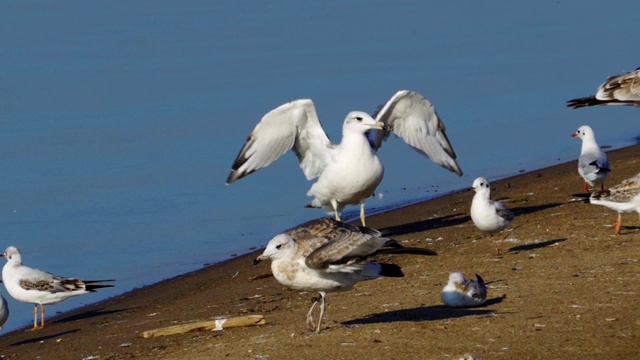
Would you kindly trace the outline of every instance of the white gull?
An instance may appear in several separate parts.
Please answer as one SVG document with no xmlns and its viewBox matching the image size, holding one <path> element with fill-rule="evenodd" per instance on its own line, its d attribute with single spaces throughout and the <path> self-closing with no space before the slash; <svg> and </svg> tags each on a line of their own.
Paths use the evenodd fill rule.
<svg viewBox="0 0 640 360">
<path fill-rule="evenodd" d="M 263 253 L 255 259 L 254 264 L 271 258 L 271 270 L 277 281 L 284 285 L 294 289 L 306 291 L 317 291 L 320 295 L 320 313 L 317 323 L 313 320 L 313 311 L 318 299 L 314 302 L 307 315 L 307 326 L 311 330 L 319 333 L 326 306 L 325 297 L 328 292 L 350 291 L 357 282 L 384 277 L 404 277 L 403 273 L 398 265 L 366 261 L 368 257 L 380 254 L 400 254 L 437 255 L 432 250 L 418 248 L 405 248 L 396 241 L 382 237 L 379 231 L 366 227 L 357 227 L 328 218 L 323 218 L 308 222 L 276 236 L 269 242 Z"/>
<path fill-rule="evenodd" d="M 230 184 L 270 164 L 290 149 L 295 153 L 307 180 L 318 178 L 306 194 L 314 197 L 308 207 L 327 208 L 339 221 L 343 208 L 348 204 L 360 205 L 360 216 L 363 226 L 365 222 L 364 200 L 371 196 L 383 178 L 384 168 L 377 156 L 378 150 L 391 130 L 413 148 L 439 165 L 461 176 L 462 172 L 456 161 L 456 155 L 446 135 L 446 129 L 431 103 L 416 92 L 401 90 L 390 98 L 373 116 L 361 111 L 350 112 L 344 120 L 341 144 L 332 144 L 319 121 L 314 104 L 310 99 L 296 100 L 282 105 L 266 114 L 252 131 L 233 164 L 226 183 Z"/>
<path fill-rule="evenodd" d="M 95 291 L 100 288 L 111 287 L 114 285 L 105 285 L 100 283 L 114 280 L 83 280 L 58 276 L 41 270 L 31 268 L 22 264 L 21 254 L 16 247 L 10 245 L 1 256 L 6 258 L 7 262 L 2 269 L 2 279 L 9 294 L 15 299 L 22 302 L 34 304 L 34 326 L 31 330 L 36 330 L 44 328 L 45 324 L 45 309 L 43 305 L 56 304 L 70 297 L 87 294 Z M 37 322 L 38 310 L 38 305 L 40 305 L 41 313 L 41 322 L 39 326 Z"/>
<path fill-rule="evenodd" d="M 567 104 L 568 107 L 577 108 L 600 105 L 619 105 L 640 106 L 640 67 L 635 70 L 619 75 L 611 76 L 599 87 L 595 96 L 586 97 L 569 100 Z"/>
<path fill-rule="evenodd" d="M 441 297 L 444 304 L 450 307 L 467 307 L 480 306 L 486 302 L 487 292 L 486 286 L 480 275 L 476 274 L 476 280 L 465 279 L 461 272 L 452 272 L 449 276 L 449 280 L 447 284 L 443 289 Z"/>
<path fill-rule="evenodd" d="M 596 141 L 595 135 L 591 127 L 584 125 L 579 127 L 577 131 L 570 136 L 573 138 L 580 138 L 582 141 L 581 152 L 578 161 L 578 172 L 585 181 L 584 186 L 585 190 L 589 192 L 589 186 L 594 187 L 600 185 L 604 190 L 604 183 L 610 172 L 610 167 L 607 155 L 601 151 L 599 146 Z"/>
</svg>

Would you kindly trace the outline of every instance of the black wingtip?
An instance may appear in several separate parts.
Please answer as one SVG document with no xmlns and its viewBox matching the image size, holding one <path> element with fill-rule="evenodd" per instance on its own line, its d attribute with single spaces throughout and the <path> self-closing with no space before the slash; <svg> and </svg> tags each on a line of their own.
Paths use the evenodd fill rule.
<svg viewBox="0 0 640 360">
<path fill-rule="evenodd" d="M 479 274 L 475 274 L 476 276 L 476 278 L 479 283 L 484 285 L 485 283 L 483 279 Z"/>
</svg>

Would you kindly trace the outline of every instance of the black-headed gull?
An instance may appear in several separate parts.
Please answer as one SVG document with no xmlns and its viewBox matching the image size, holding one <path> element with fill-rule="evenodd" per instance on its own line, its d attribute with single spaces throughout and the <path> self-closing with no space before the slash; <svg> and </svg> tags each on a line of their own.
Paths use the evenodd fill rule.
<svg viewBox="0 0 640 360">
<path fill-rule="evenodd" d="M 473 182 L 472 187 L 475 192 L 472 202 L 470 212 L 471 218 L 475 226 L 480 230 L 487 233 L 491 236 L 495 233 L 501 231 L 507 227 L 515 217 L 513 213 L 500 201 L 495 201 L 490 199 L 491 192 L 490 185 L 487 179 L 483 177 L 478 177 Z M 494 245 L 498 254 L 501 253 L 494 241 Z"/>
<path fill-rule="evenodd" d="M 587 192 L 589 191 L 589 186 L 594 187 L 600 185 L 604 190 L 604 183 L 610 172 L 611 171 L 607 155 L 601 151 L 599 145 L 597 144 L 594 132 L 591 127 L 584 125 L 579 127 L 577 131 L 570 136 L 573 138 L 580 138 L 582 141 L 581 152 L 578 161 L 578 171 L 585 182 L 584 187 Z"/>
<path fill-rule="evenodd" d="M 271 258 L 271 270 L 277 281 L 286 286 L 298 290 L 319 292 L 321 305 L 319 318 L 316 324 L 313 318 L 313 311 L 318 299 L 314 302 L 307 315 L 307 326 L 311 330 L 319 333 L 326 306 L 325 297 L 328 292 L 350 291 L 357 282 L 384 277 L 404 277 L 403 272 L 398 265 L 366 261 L 368 257 L 380 254 L 400 254 L 437 255 L 432 250 L 418 248 L 405 248 L 397 242 L 383 237 L 377 230 L 365 227 L 357 227 L 328 218 L 323 218 L 310 221 L 276 236 L 269 242 L 263 253 L 255 259 L 254 264 Z"/>
<path fill-rule="evenodd" d="M 633 177 L 625 180 L 619 184 L 606 190 L 596 191 L 590 196 L 590 204 L 601 205 L 607 207 L 618 212 L 618 216 L 617 220 L 613 225 L 614 230 L 616 235 L 619 235 L 622 223 L 621 213 L 636 212 L 640 215 L 640 173 Z"/>
<path fill-rule="evenodd" d="M 2 292 L 0 290 L 0 329 L 1 331 L 2 327 L 6 322 L 9 316 L 9 308 L 6 299 L 2 296 Z M 1 284 L 3 282 L 1 281 L 0 281 Z"/>
<path fill-rule="evenodd" d="M 22 302 L 34 304 L 34 326 L 32 330 L 36 330 L 44 328 L 45 324 L 45 309 L 43 305 L 56 304 L 70 297 L 82 295 L 94 292 L 98 289 L 113 286 L 99 283 L 115 280 L 83 280 L 58 276 L 41 270 L 31 268 L 23 265 L 20 252 L 16 247 L 10 245 L 1 256 L 6 258 L 7 262 L 2 269 L 2 279 L 7 290 L 12 297 L 17 300 Z M 40 304 L 41 314 L 41 321 L 39 326 L 37 322 L 38 308 Z"/>
<path fill-rule="evenodd" d="M 476 274 L 476 280 L 465 279 L 461 272 L 452 272 L 449 276 L 448 282 L 441 293 L 441 297 L 444 304 L 450 307 L 467 307 L 480 306 L 486 302 L 487 292 L 486 286 L 480 275 Z"/>
<path fill-rule="evenodd" d="M 640 106 L 640 67 L 635 70 L 619 75 L 611 76 L 599 87 L 595 96 L 572 99 L 567 102 L 567 107 L 578 108 L 599 105 L 619 105 Z"/>
<path fill-rule="evenodd" d="M 462 172 L 456 161 L 456 155 L 446 135 L 446 129 L 431 103 L 416 92 L 404 90 L 396 93 L 372 116 L 364 112 L 356 111 L 348 113 L 343 125 L 341 144 L 332 144 L 321 125 L 313 102 L 308 99 L 296 100 L 282 105 L 266 114 L 252 131 L 233 164 L 226 183 L 230 184 L 270 164 L 291 149 L 299 159 L 300 166 L 308 180 L 319 178 L 306 193 L 314 198 L 307 207 L 324 208 L 333 213 L 338 221 L 344 207 L 349 204 L 360 205 L 360 219 L 365 226 L 364 200 L 371 196 L 383 178 L 384 168 L 376 154 L 391 130 L 413 148 L 436 163 L 461 176 Z"/>
</svg>

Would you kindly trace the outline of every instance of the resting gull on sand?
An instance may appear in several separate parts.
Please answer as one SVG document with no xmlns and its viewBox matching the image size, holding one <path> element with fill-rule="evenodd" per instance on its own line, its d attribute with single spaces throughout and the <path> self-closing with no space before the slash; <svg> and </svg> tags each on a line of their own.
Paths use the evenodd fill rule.
<svg viewBox="0 0 640 360">
<path fill-rule="evenodd" d="M 640 173 L 633 177 L 625 180 L 621 183 L 607 190 L 595 191 L 590 198 L 590 203 L 592 204 L 605 206 L 618 212 L 618 216 L 617 220 L 613 225 L 615 234 L 619 235 L 622 223 L 621 213 L 636 212 L 640 215 Z"/>
<path fill-rule="evenodd" d="M 421 248 L 406 248 L 394 240 L 382 237 L 379 231 L 366 227 L 357 227 L 328 218 L 324 218 L 310 221 L 276 236 L 269 242 L 263 253 L 255 259 L 254 265 L 263 260 L 272 259 L 271 270 L 277 281 L 286 286 L 298 290 L 319 292 L 321 305 L 317 323 L 313 318 L 313 310 L 319 300 L 315 300 L 307 315 L 307 325 L 309 329 L 316 332 L 320 331 L 326 305 L 325 298 L 327 293 L 350 290 L 358 282 L 383 277 L 404 277 L 403 272 L 398 265 L 366 261 L 368 257 L 381 254 L 400 254 L 437 255 L 434 251 Z"/>
<path fill-rule="evenodd" d="M 7 290 L 12 297 L 19 301 L 34 304 L 34 326 L 31 330 L 38 330 L 45 327 L 45 309 L 43 305 L 56 304 L 70 297 L 87 294 L 95 291 L 100 288 L 113 287 L 113 285 L 98 284 L 115 280 L 82 280 L 57 276 L 47 272 L 22 265 L 21 255 L 16 247 L 10 245 L 1 256 L 6 258 L 7 262 L 2 269 L 2 279 Z M 39 303 L 41 310 L 41 322 L 39 326 L 37 322 Z"/>
<path fill-rule="evenodd" d="M 619 75 L 609 77 L 598 89 L 596 95 L 587 97 L 572 99 L 567 102 L 567 107 L 577 108 L 600 105 L 617 105 L 640 106 L 640 67 L 635 70 Z"/>
<path fill-rule="evenodd" d="M 480 306 L 486 302 L 487 293 L 487 289 L 483 279 L 476 273 L 476 280 L 465 279 L 461 272 L 452 272 L 449 276 L 449 280 L 447 284 L 443 289 L 441 297 L 444 304 L 450 307 L 467 307 Z"/>
<path fill-rule="evenodd" d="M 383 178 L 384 168 L 377 156 L 378 149 L 392 131 L 418 152 L 426 156 L 439 165 L 461 176 L 462 172 L 456 161 L 456 155 L 446 135 L 446 129 L 431 103 L 416 92 L 401 90 L 390 98 L 373 116 L 361 111 L 350 112 L 343 123 L 341 144 L 332 144 L 319 121 L 314 104 L 310 99 L 296 100 L 282 105 L 266 114 L 252 131 L 233 164 L 231 172 L 226 181 L 228 185 L 270 164 L 291 149 L 297 156 L 307 180 L 318 179 L 306 194 L 314 198 L 307 207 L 326 208 L 339 221 L 341 212 L 346 205 L 359 203 L 361 223 L 365 225 L 364 200 L 371 196 Z"/>
</svg>

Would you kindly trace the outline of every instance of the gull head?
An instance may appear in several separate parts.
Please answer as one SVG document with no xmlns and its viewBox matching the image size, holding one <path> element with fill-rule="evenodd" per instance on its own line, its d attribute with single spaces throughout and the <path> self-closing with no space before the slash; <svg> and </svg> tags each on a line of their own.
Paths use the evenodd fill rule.
<svg viewBox="0 0 640 360">
<path fill-rule="evenodd" d="M 296 244 L 293 238 L 286 234 L 280 234 L 276 236 L 269 242 L 262 255 L 258 256 L 253 262 L 254 265 L 262 261 L 267 259 L 276 260 L 283 258 L 291 254 L 295 250 Z"/>
<path fill-rule="evenodd" d="M 460 272 L 451 272 L 449 276 L 449 284 L 458 284 L 463 283 L 465 279 L 464 278 L 462 273 Z"/>
<path fill-rule="evenodd" d="M 487 179 L 483 177 L 479 177 L 474 180 L 472 187 L 473 189 L 476 193 L 481 192 L 488 190 L 489 190 L 490 186 L 490 185 Z"/>
<path fill-rule="evenodd" d="M 585 125 L 579 127 L 577 131 L 571 135 L 572 139 L 577 137 L 581 139 L 585 139 L 584 138 L 589 136 L 594 137 L 594 135 L 593 131 L 589 126 Z"/>
<path fill-rule="evenodd" d="M 6 249 L 4 253 L 0 256 L 6 258 L 6 259 L 8 263 L 12 263 L 14 265 L 22 265 L 21 256 L 19 251 L 16 247 L 12 246 L 11 246 Z"/>
<path fill-rule="evenodd" d="M 348 114 L 345 120 L 343 127 L 343 133 L 349 132 L 364 133 L 372 129 L 380 130 L 384 130 L 388 127 L 384 123 L 374 120 L 370 115 L 365 112 L 357 111 L 353 111 Z"/>
</svg>

